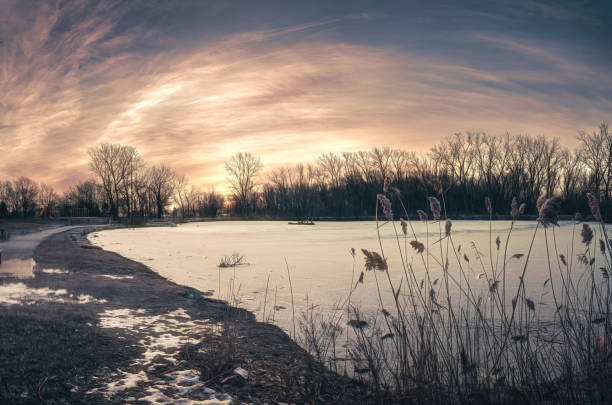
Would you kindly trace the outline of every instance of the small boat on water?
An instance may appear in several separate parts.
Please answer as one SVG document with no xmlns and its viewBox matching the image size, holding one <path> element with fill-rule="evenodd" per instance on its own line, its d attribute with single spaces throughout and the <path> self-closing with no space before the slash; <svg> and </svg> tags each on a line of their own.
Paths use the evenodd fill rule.
<svg viewBox="0 0 612 405">
<path fill-rule="evenodd" d="M 313 221 L 309 220 L 302 220 L 300 221 L 288 222 L 289 225 L 315 225 L 315 223 Z"/>
</svg>

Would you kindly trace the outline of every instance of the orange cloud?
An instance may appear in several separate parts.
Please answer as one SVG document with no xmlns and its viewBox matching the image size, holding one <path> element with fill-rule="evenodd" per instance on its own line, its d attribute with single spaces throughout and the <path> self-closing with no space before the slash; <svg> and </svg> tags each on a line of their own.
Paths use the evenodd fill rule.
<svg viewBox="0 0 612 405">
<path fill-rule="evenodd" d="M 561 137 L 566 144 L 572 145 L 578 129 L 591 127 L 610 116 L 612 105 L 604 100 L 594 100 L 572 94 L 549 94 L 525 88 L 521 81 L 554 83 L 568 80 L 578 69 L 584 73 L 578 80 L 608 83 L 607 77 L 583 64 L 560 65 L 558 55 L 496 38 L 490 42 L 554 62 L 557 76 L 527 71 L 495 72 L 463 65 L 452 60 L 403 49 L 346 43 L 338 40 L 295 41 L 288 44 L 286 35 L 300 30 L 316 28 L 333 20 L 280 29 L 240 33 L 200 46 L 149 54 L 130 51 L 128 46 L 138 36 L 133 33 L 107 38 L 121 14 L 112 10 L 103 18 L 90 17 L 63 34 L 52 34 L 52 28 L 65 10 L 48 9 L 18 36 L 13 38 L 2 48 L 0 131 L 0 175 L 12 177 L 26 175 L 65 189 L 70 183 L 87 177 L 87 149 L 105 141 L 134 145 L 150 163 L 166 163 L 191 178 L 196 184 L 224 186 L 223 162 L 240 150 L 260 155 L 266 167 L 315 160 L 321 153 L 354 150 L 383 145 L 425 151 L 441 138 L 463 130 L 543 134 Z"/>
</svg>

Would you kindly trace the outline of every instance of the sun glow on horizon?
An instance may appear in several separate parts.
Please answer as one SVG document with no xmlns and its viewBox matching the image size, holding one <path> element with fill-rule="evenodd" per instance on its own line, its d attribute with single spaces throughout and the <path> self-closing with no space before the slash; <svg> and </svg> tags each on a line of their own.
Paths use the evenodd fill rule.
<svg viewBox="0 0 612 405">
<path fill-rule="evenodd" d="M 176 24 L 166 29 L 145 16 L 134 14 L 120 2 L 109 7 L 93 2 L 91 10 L 69 2 L 58 7 L 42 2 L 38 17 L 12 0 L 2 6 L 11 18 L 0 32 L 4 42 L 0 47 L 1 63 L 0 143 L 0 174 L 5 177 L 33 176 L 63 191 L 73 182 L 87 178 L 87 150 L 103 142 L 127 144 L 136 147 L 150 164 L 166 163 L 203 186 L 225 187 L 224 162 L 237 151 L 249 151 L 261 157 L 267 169 L 299 162 L 312 163 L 323 153 L 353 151 L 384 145 L 423 153 L 439 141 L 457 132 L 522 133 L 560 137 L 565 146 L 574 146 L 578 129 L 591 129 L 612 115 L 612 77 L 601 62 L 573 57 L 574 48 L 519 31 L 504 31 L 485 24 L 478 30 L 449 25 L 452 39 L 425 23 L 398 36 L 391 21 L 409 22 L 411 13 L 399 13 L 396 21 L 385 12 L 347 12 L 345 16 L 318 16 L 306 21 L 254 24 L 229 31 L 213 25 L 205 34 L 194 34 L 202 28 L 181 14 L 166 16 Z M 204 5 L 194 5 L 193 15 L 206 14 Z M 360 33 L 378 27 L 377 35 Z M 458 19 L 467 10 L 456 9 Z"/>
</svg>

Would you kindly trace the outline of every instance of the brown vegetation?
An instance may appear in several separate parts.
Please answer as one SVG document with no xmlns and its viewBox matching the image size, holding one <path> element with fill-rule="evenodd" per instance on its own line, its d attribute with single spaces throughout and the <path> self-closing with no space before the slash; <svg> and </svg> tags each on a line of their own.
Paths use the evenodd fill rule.
<svg viewBox="0 0 612 405">
<path fill-rule="evenodd" d="M 334 370 L 344 372 L 368 385 L 383 403 L 388 396 L 411 403 L 529 403 L 608 404 L 612 399 L 612 323 L 610 279 L 612 272 L 612 242 L 601 216 L 599 201 L 591 194 L 587 195 L 591 214 L 598 222 L 594 224 L 583 223 L 581 233 L 583 250 L 570 254 L 576 258 L 564 256 L 565 247 L 557 245 L 555 229 L 558 219 L 561 199 L 540 197 L 537 202 L 538 218 L 528 251 L 509 256 L 508 248 L 514 227 L 523 210 L 514 198 L 511 205 L 512 221 L 504 238 L 490 236 L 490 247 L 473 246 L 473 255 L 455 244 L 451 222 L 438 198 L 430 197 L 430 209 L 433 217 L 442 219 L 429 223 L 423 212 L 420 219 L 428 223 L 427 237 L 420 237 L 414 232 L 399 192 L 386 192 L 378 196 L 377 213 L 377 230 L 384 226 L 391 227 L 402 260 L 400 268 L 389 268 L 379 233 L 380 252 L 363 250 L 366 274 L 374 278 L 378 293 L 379 307 L 376 313 L 363 313 L 351 303 L 351 295 L 361 284 L 364 274 L 351 287 L 345 300 L 329 315 L 323 316 L 308 308 L 300 323 L 302 343 L 314 357 Z M 527 276 L 535 270 L 547 272 L 548 276 L 542 287 L 542 294 L 551 295 L 555 310 L 549 316 L 544 314 L 541 301 L 527 294 Z M 522 261 L 518 287 L 508 287 L 507 264 L 512 260 Z M 477 278 L 486 280 L 488 288 L 476 288 L 468 270 L 471 262 L 483 272 Z M 545 255 L 548 265 L 547 269 L 533 269 L 529 259 L 537 255 Z M 537 236 L 546 241 L 546 252 L 535 252 L 532 246 Z M 486 199 L 484 206 L 491 218 L 494 208 L 490 199 Z M 393 220 L 392 208 L 399 210 L 401 228 Z M 392 281 L 391 273 L 402 276 L 399 283 Z M 382 292 L 391 292 L 388 300 Z"/>
</svg>

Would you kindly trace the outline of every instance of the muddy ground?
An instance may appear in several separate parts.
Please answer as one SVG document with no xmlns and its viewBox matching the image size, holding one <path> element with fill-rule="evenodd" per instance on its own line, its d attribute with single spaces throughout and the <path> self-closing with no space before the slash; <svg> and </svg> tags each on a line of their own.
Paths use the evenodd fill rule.
<svg viewBox="0 0 612 405">
<path fill-rule="evenodd" d="M 40 300 L 33 297 L 26 303 L 0 304 L 0 403 L 37 404 L 147 403 L 162 399 L 175 403 L 196 404 L 208 399 L 215 403 L 229 403 L 228 393 L 235 403 L 367 403 L 375 400 L 359 384 L 324 369 L 277 327 L 256 321 L 252 314 L 207 297 L 199 291 L 172 283 L 141 264 L 90 246 L 82 234 L 77 237 L 69 231 L 51 237 L 40 244 L 33 256 L 37 263 L 36 277 L 29 279 L 0 279 L 3 285 L 23 283 L 25 289 L 49 294 L 52 299 Z M 188 379 L 177 385 L 178 375 L 188 375 L 195 371 L 197 383 Z M 232 371 L 239 366 L 248 372 L 247 380 Z"/>
</svg>

